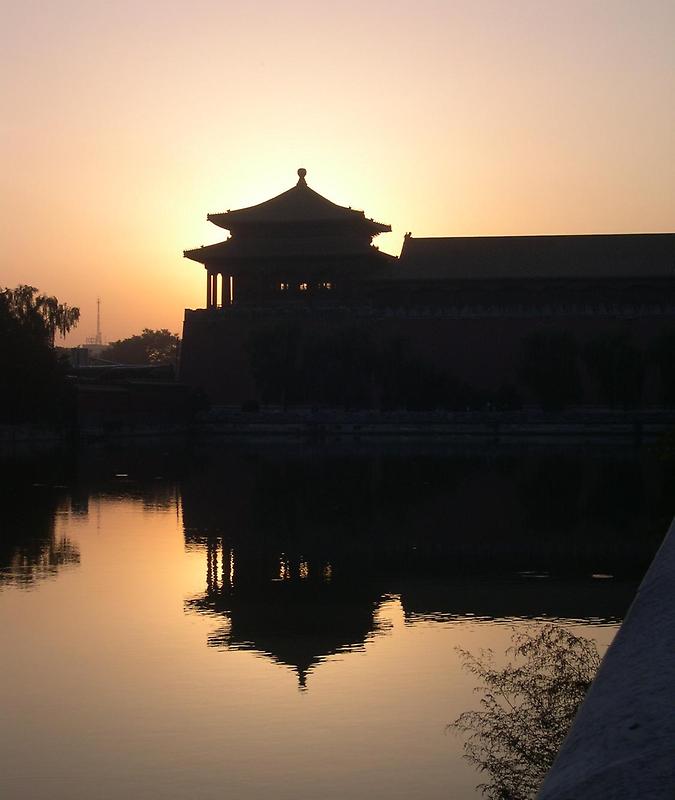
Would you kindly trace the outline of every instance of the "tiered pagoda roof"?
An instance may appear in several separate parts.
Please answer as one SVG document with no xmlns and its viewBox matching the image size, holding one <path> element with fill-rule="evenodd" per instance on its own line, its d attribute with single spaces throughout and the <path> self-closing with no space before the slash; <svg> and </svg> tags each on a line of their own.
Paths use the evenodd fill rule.
<svg viewBox="0 0 675 800">
<path fill-rule="evenodd" d="M 233 233 L 230 239 L 217 244 L 184 251 L 184 256 L 201 263 L 282 256 L 287 257 L 306 257 L 336 255 L 348 255 L 369 252 L 380 253 L 369 242 L 378 234 L 391 231 L 391 226 L 377 222 L 365 216 L 364 212 L 336 204 L 311 189 L 306 182 L 306 170 L 302 168 L 298 170 L 299 179 L 294 187 L 271 199 L 250 207 L 207 215 L 208 221 Z"/>
<path fill-rule="evenodd" d="M 324 236 L 286 237 L 279 239 L 262 238 L 245 240 L 234 237 L 219 243 L 184 252 L 184 256 L 200 263 L 261 258 L 271 258 L 275 256 L 294 257 L 346 256 L 364 253 L 364 245 L 361 238 L 348 235 L 341 236 Z M 380 252 L 375 246 L 365 245 L 366 251 L 385 256 L 389 259 L 394 258 Z"/>
<path fill-rule="evenodd" d="M 311 189 L 306 182 L 306 170 L 301 167 L 298 171 L 299 180 L 295 186 L 275 197 L 256 205 L 245 208 L 207 215 L 207 220 L 224 229 L 233 230 L 242 225 L 255 224 L 334 222 L 342 223 L 347 222 L 370 231 L 372 235 L 391 231 L 391 226 L 380 223 L 365 217 L 364 212 L 341 206 L 334 203 Z"/>
</svg>

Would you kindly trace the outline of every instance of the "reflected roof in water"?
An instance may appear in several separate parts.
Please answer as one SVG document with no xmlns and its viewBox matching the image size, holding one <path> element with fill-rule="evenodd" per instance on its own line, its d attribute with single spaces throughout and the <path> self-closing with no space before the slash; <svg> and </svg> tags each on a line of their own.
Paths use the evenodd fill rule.
<svg viewBox="0 0 675 800">
<path fill-rule="evenodd" d="M 409 447 L 227 447 L 182 450 L 95 449 L 38 464 L 29 460 L 11 476 L 22 488 L 5 509 L 6 523 L 0 556 L 0 581 L 30 582 L 80 558 L 74 543 L 54 537 L 54 519 L 60 509 L 87 515 L 89 496 L 133 498 L 148 508 L 180 508 L 186 548 L 204 552 L 204 593 L 186 600 L 185 609 L 222 618 L 225 622 L 207 638 L 210 646 L 254 650 L 296 670 L 301 686 L 315 665 L 331 655 L 361 648 L 378 630 L 377 612 L 382 596 L 398 596 L 406 621 L 450 622 L 456 619 L 576 619 L 609 623 L 621 619 L 665 529 L 674 472 L 650 454 L 627 451 L 455 451 Z M 614 576 L 604 582 L 590 576 L 599 574 Z"/>
<path fill-rule="evenodd" d="M 69 797 L 112 795 L 220 798 L 224 786 L 243 800 L 272 795 L 295 800 L 337 796 L 474 800 L 477 778 L 462 754 L 462 739 L 444 734 L 447 724 L 478 702 L 475 679 L 464 671 L 456 648 L 476 653 L 489 647 L 502 660 L 513 631 L 541 631 L 549 618 L 606 648 L 667 525 L 674 495 L 672 467 L 646 451 L 516 452 L 506 450 L 454 451 L 396 445 L 357 447 L 235 446 L 225 441 L 213 447 L 167 448 L 166 443 L 120 448 L 89 448 L 6 464 L 1 476 L 7 499 L 0 512 L 0 567 L 15 583 L 0 585 L 0 621 L 12 648 L 2 684 L 3 785 L 11 795 L 47 800 L 56 792 Z M 54 578 L 17 583 L 26 571 Z"/>
</svg>

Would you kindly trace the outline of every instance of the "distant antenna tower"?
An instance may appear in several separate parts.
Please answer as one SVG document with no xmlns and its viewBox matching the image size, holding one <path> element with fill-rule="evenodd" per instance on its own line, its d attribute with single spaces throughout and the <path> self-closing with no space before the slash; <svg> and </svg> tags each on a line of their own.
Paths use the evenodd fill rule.
<svg viewBox="0 0 675 800">
<path fill-rule="evenodd" d="M 86 340 L 86 344 L 93 345 L 103 345 L 103 339 L 101 331 L 100 320 L 100 305 L 101 303 L 100 298 L 97 298 L 97 312 L 96 333 L 95 337 L 88 337 Z"/>
</svg>

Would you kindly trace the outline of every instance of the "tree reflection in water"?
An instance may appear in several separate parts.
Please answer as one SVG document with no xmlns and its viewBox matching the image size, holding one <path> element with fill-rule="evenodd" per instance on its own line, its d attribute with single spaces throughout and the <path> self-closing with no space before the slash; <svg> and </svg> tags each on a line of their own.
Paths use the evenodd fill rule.
<svg viewBox="0 0 675 800">
<path fill-rule="evenodd" d="M 58 539 L 44 538 L 16 544 L 8 556 L 4 557 L 4 548 L 0 552 L 0 583 L 15 584 L 20 586 L 29 587 L 37 581 L 54 576 L 61 566 L 79 564 L 80 560 L 80 553 L 78 547 L 66 537 Z"/>
<path fill-rule="evenodd" d="M 0 516 L 0 587 L 11 585 L 30 588 L 40 581 L 55 576 L 64 566 L 80 564 L 80 552 L 78 546 L 66 535 L 57 533 L 56 520 L 59 513 L 72 508 L 72 499 L 60 490 L 43 486 L 31 486 L 26 477 L 21 482 L 21 470 L 7 476 L 0 465 L 0 483 L 9 490 L 3 500 Z"/>
<path fill-rule="evenodd" d="M 497 669 L 492 651 L 481 651 L 479 657 L 459 649 L 465 668 L 482 681 L 475 691 L 482 693 L 480 709 L 462 713 L 449 727 L 465 736 L 465 758 L 490 779 L 476 787 L 490 800 L 526 800 L 534 797 L 553 761 L 599 666 L 600 658 L 594 642 L 557 625 L 548 624 L 525 632 L 514 632 L 511 646 L 506 653 L 513 659 L 505 668 Z"/>
</svg>

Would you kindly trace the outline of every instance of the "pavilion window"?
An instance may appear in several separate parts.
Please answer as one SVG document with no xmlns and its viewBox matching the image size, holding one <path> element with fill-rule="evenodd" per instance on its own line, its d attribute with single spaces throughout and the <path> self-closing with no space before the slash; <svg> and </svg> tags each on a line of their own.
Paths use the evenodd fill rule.
<svg viewBox="0 0 675 800">
<path fill-rule="evenodd" d="M 307 291 L 309 287 L 308 288 L 308 283 L 304 282 L 303 282 L 299 284 L 299 290 L 302 291 Z"/>
<path fill-rule="evenodd" d="M 289 284 L 286 282 L 281 282 L 279 285 L 279 290 L 282 291 L 287 291 L 289 288 Z"/>
<path fill-rule="evenodd" d="M 319 288 L 323 290 L 330 290 L 334 287 L 333 286 L 332 282 L 328 282 L 324 281 L 319 283 Z"/>
</svg>

